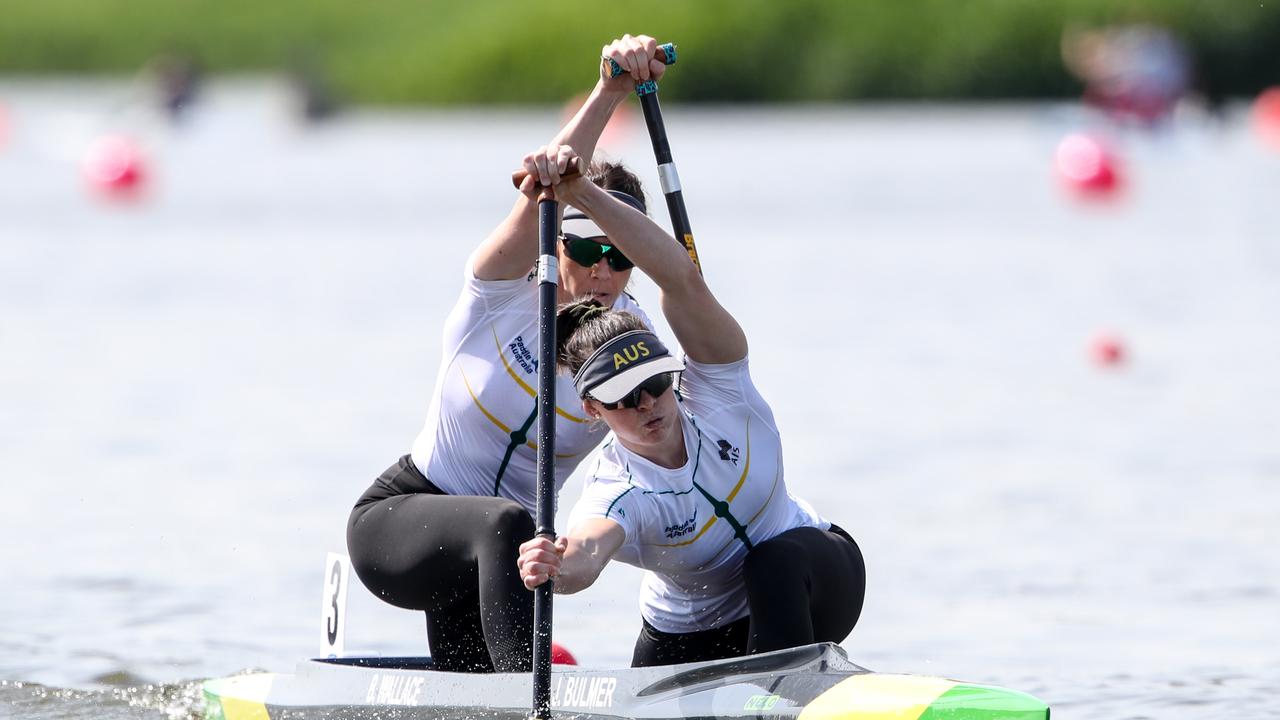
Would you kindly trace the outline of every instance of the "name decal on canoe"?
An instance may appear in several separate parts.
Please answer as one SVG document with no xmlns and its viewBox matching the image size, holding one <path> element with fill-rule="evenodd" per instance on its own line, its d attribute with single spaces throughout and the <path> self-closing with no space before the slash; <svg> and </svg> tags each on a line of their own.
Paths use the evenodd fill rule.
<svg viewBox="0 0 1280 720">
<path fill-rule="evenodd" d="M 366 702 L 371 704 L 408 706 L 417 705 L 426 678 L 401 675 L 374 675 L 370 681 L 366 696 Z"/>
<path fill-rule="evenodd" d="M 613 696 L 617 683 L 616 678 L 607 676 L 577 677 L 570 675 L 555 676 L 551 691 L 551 703 L 556 706 L 582 708 L 607 708 L 613 706 Z"/>
<path fill-rule="evenodd" d="M 780 699 L 779 695 L 774 694 L 772 695 L 753 695 L 748 698 L 744 705 L 744 711 L 764 711 L 771 710 L 777 703 Z"/>
</svg>

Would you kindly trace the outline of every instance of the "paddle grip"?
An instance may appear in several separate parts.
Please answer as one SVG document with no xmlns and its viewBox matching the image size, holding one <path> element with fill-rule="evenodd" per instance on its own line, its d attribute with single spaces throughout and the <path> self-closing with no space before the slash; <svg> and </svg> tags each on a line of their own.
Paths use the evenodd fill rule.
<svg viewBox="0 0 1280 720">
<path fill-rule="evenodd" d="M 671 65 L 675 64 L 677 56 L 674 43 L 666 43 L 659 46 L 657 56 L 665 65 Z M 611 69 L 610 76 L 616 77 L 624 72 L 620 65 L 611 58 L 602 58 L 609 63 Z"/>
<path fill-rule="evenodd" d="M 561 178 L 566 179 L 576 177 L 582 173 L 581 158 L 574 157 L 570 159 L 565 172 L 561 172 Z M 512 172 L 512 181 L 514 186 L 519 189 L 522 183 L 529 173 L 525 169 L 521 168 Z"/>
</svg>

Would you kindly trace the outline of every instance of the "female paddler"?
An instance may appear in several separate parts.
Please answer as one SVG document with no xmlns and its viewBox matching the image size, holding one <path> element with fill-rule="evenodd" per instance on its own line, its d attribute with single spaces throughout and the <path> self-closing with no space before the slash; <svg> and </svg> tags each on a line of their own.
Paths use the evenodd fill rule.
<svg viewBox="0 0 1280 720">
<path fill-rule="evenodd" d="M 532 636 L 532 593 L 524 588 L 515 566 L 519 543 L 533 534 L 536 478 L 537 292 L 537 197 L 540 186 L 559 182 L 571 144 L 588 159 L 611 114 L 639 82 L 660 77 L 665 67 L 654 58 L 658 47 L 652 38 L 626 36 L 604 47 L 600 80 L 588 100 L 548 147 L 523 158 L 527 177 L 511 212 L 471 255 L 466 264 L 462 294 L 443 327 L 444 354 L 425 424 L 410 453 L 388 468 L 358 500 L 347 525 L 348 550 L 357 576 L 375 595 L 396 606 L 425 611 L 429 645 L 436 668 L 453 671 L 529 671 Z M 561 301 L 584 296 L 648 323 L 625 289 L 633 265 L 579 213 L 566 212 L 559 252 Z M 558 407 L 556 480 L 558 487 L 605 435 L 608 429 L 584 416 L 576 401 Z M 592 168 L 588 184 L 637 213 L 644 213 L 643 193 L 636 177 L 617 164 Z M 573 381 L 566 376 L 559 382 L 558 397 L 573 399 Z M 607 70 L 610 58 L 627 72 L 614 79 Z"/>
<path fill-rule="evenodd" d="M 805 502 L 789 493 L 784 478 L 781 439 L 770 407 L 756 389 L 749 374 L 747 338 L 733 316 L 721 306 L 679 244 L 644 215 L 582 179 L 563 179 L 554 186 L 557 198 L 584 212 L 660 287 L 662 310 L 685 354 L 683 361 L 674 356 L 642 319 L 623 308 L 579 302 L 562 307 L 558 315 L 559 359 L 563 372 L 571 373 L 583 414 L 614 431 L 588 469 L 583 496 L 570 512 L 569 533 L 553 542 L 539 536 L 522 544 L 518 564 L 525 586 L 532 589 L 554 576 L 556 593 L 575 593 L 591 585 L 608 562 L 614 558 L 645 569 L 640 601 L 642 628 L 633 652 L 634 667 L 723 658 L 845 638 L 859 619 L 866 584 L 863 559 L 855 540 Z"/>
</svg>

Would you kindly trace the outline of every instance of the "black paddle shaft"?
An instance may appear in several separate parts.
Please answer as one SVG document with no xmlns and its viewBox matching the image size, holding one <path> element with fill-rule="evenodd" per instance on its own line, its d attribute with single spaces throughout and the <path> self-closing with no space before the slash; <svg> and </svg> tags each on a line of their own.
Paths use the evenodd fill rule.
<svg viewBox="0 0 1280 720">
<path fill-rule="evenodd" d="M 555 540 L 555 443 L 556 403 L 555 393 L 556 371 L 556 318 L 558 294 L 558 266 L 556 248 L 558 232 L 558 208 L 555 199 L 544 197 L 538 203 L 539 234 L 538 291 L 539 337 L 538 349 L 537 502 L 535 523 L 537 535 Z M 549 580 L 535 589 L 534 602 L 533 681 L 533 711 L 531 717 L 537 720 L 551 720 L 550 702 L 553 581 Z"/>
<path fill-rule="evenodd" d="M 641 94 L 641 87 L 637 87 L 637 91 L 652 144 L 660 180 L 666 201 L 675 237 L 684 245 L 691 259 L 701 272 L 700 265 L 677 171 L 671 153 L 655 85 L 651 91 Z"/>
<path fill-rule="evenodd" d="M 695 266 L 702 271 L 678 175 L 671 151 L 657 94 L 657 84 L 652 79 L 637 84 L 635 90 L 640 102 L 652 144 L 660 181 L 666 201 L 675 237 L 683 244 Z M 670 66 L 676 62 L 676 50 L 673 44 L 667 43 L 659 46 L 658 58 L 664 63 Z M 616 77 L 624 71 L 616 62 L 610 60 L 612 75 Z"/>
</svg>

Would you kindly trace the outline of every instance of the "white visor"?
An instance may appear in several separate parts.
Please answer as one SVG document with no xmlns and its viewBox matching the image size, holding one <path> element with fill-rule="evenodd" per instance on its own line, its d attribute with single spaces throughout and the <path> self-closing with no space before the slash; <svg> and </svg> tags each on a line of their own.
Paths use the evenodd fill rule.
<svg viewBox="0 0 1280 720">
<path fill-rule="evenodd" d="M 565 235 L 573 235 L 583 238 L 594 238 L 607 236 L 605 232 L 591 219 L 580 212 L 570 208 L 561 223 L 561 233 Z"/>
<path fill-rule="evenodd" d="M 590 396 L 604 403 L 614 403 L 619 401 L 647 379 L 665 372 L 679 372 L 685 369 L 684 363 L 679 359 L 671 355 L 664 355 L 647 362 L 637 364 L 611 377 L 602 383 L 589 389 Z"/>
</svg>

